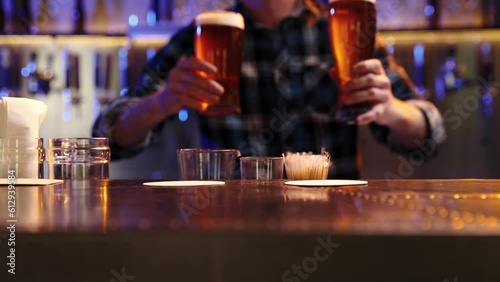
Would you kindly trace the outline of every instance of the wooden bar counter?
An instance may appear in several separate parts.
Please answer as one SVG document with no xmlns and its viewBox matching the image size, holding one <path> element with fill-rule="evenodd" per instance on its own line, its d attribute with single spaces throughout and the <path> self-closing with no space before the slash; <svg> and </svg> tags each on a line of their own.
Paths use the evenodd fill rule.
<svg viewBox="0 0 500 282">
<path fill-rule="evenodd" d="M 15 235 L 16 275 L 7 273 L 8 240 L 10 235 L 7 206 L 8 190 L 6 186 L 0 186 L 0 281 L 263 281 L 500 281 L 500 271 L 496 268 L 500 261 L 500 180 L 459 179 L 455 180 L 368 180 L 368 185 L 356 186 L 306 188 L 286 185 L 281 181 L 264 182 L 233 180 L 222 186 L 190 187 L 144 187 L 141 180 L 114 180 L 83 182 L 66 182 L 60 185 L 38 186 L 16 186 L 16 224 Z"/>
</svg>

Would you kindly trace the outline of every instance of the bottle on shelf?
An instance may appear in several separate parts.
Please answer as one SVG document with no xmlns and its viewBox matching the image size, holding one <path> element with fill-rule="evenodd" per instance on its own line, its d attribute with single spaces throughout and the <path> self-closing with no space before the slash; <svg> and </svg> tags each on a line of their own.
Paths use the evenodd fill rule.
<svg viewBox="0 0 500 282">
<path fill-rule="evenodd" d="M 33 28 L 33 33 L 51 33 L 53 32 L 56 25 L 54 16 L 52 13 L 52 9 L 50 5 L 50 0 L 41 0 L 39 9 L 38 10 L 35 15 L 35 20 Z"/>
<path fill-rule="evenodd" d="M 483 4 L 483 16 L 485 20 L 485 22 L 484 26 L 490 28 L 500 28 L 500 2 L 497 0 L 484 0 L 487 2 Z"/>
<path fill-rule="evenodd" d="M 108 13 L 107 11 L 106 4 L 105 0 L 96 0 L 96 6 L 93 14 L 92 17 L 91 23 L 93 32 L 96 33 L 107 34 L 109 30 L 109 22 L 110 18 Z"/>
<path fill-rule="evenodd" d="M 30 34 L 32 30 L 32 20 L 30 6 L 30 0 L 13 0 L 12 3 L 13 10 L 12 23 L 12 27 L 13 33 L 18 34 Z"/>
<path fill-rule="evenodd" d="M 381 30 L 396 30 L 419 29 L 426 29 L 428 24 L 428 15 L 430 12 L 430 4 L 425 1 L 405 1 L 383 0 L 377 0 L 377 7 L 382 7 L 377 10 L 377 28 Z M 207 1 L 209 2 L 207 6 L 208 9 L 216 9 L 222 7 L 224 7 L 220 1 Z M 323 4 L 329 1 L 322 1 Z"/>
<path fill-rule="evenodd" d="M 155 26 L 157 22 L 160 18 L 159 9 L 159 0 L 151 0 L 149 10 L 148 8 L 146 17 L 147 25 L 151 26 Z"/>
<path fill-rule="evenodd" d="M 111 100 L 112 79 L 111 81 L 112 65 L 113 59 L 111 54 L 103 52 L 96 52 L 95 57 L 95 80 L 96 98 L 99 103 L 100 107 L 107 105 Z"/>
<path fill-rule="evenodd" d="M 25 78 L 26 84 L 26 88 L 29 94 L 34 95 L 40 94 L 45 95 L 49 94 L 50 88 L 50 81 L 54 78 L 53 63 L 53 55 L 49 54 L 47 58 L 47 68 L 42 71 L 38 65 L 38 57 L 36 52 L 32 52 L 30 55 L 30 58 L 25 66 L 21 70 L 21 75 Z"/>
<path fill-rule="evenodd" d="M 6 32 L 6 27 L 5 29 L 6 24 L 6 20 L 4 6 L 3 1 L 0 1 L 0 34 L 5 34 Z"/>
<path fill-rule="evenodd" d="M 40 94 L 47 95 L 50 91 L 51 87 L 50 86 L 51 81 L 54 79 L 54 73 L 53 64 L 54 58 L 53 54 L 48 54 L 47 59 L 47 68 L 42 71 L 38 71 L 38 91 Z"/>
<path fill-rule="evenodd" d="M 78 89 L 79 87 L 79 59 L 78 55 L 70 53 L 68 55 L 66 69 L 66 87 L 69 88 L 73 88 Z"/>
<path fill-rule="evenodd" d="M 21 87 L 21 77 L 23 77 L 19 75 L 23 67 L 22 62 L 22 56 L 20 48 L 10 46 L 8 49 L 8 56 L 9 60 L 8 65 L 8 87 L 10 90 L 10 95 L 16 97 L 21 95 L 20 91 Z"/>
<path fill-rule="evenodd" d="M 434 30 L 438 28 L 440 15 L 440 10 L 438 0 L 428 0 L 427 3 L 425 15 L 427 18 L 427 29 L 432 30 Z"/>
<path fill-rule="evenodd" d="M 21 71 L 22 76 L 26 78 L 26 87 L 28 91 L 31 95 L 34 95 L 38 93 L 38 84 L 37 63 L 37 55 L 34 51 L 30 55 L 30 59 L 26 65 Z"/>
<path fill-rule="evenodd" d="M 67 53 L 66 70 L 66 86 L 63 92 L 63 96 L 68 97 L 68 102 L 72 105 L 76 105 L 80 104 L 82 97 L 80 91 L 80 59 L 78 54 L 74 54 L 70 52 Z"/>
<path fill-rule="evenodd" d="M 486 5 L 486 1 L 474 0 L 449 0 L 445 1 L 439 1 L 437 8 L 439 12 L 438 24 L 438 28 L 443 29 L 470 28 L 480 28 L 484 26 L 485 20 L 483 17 L 483 5 Z"/>
<path fill-rule="evenodd" d="M 164 8 L 161 10 L 165 11 L 165 14 L 164 19 L 168 21 L 171 21 L 173 18 L 173 13 L 175 6 L 175 1 L 171 0 L 168 0 L 163 2 L 164 4 Z"/>
<path fill-rule="evenodd" d="M 124 1 L 122 0 L 108 0 L 109 9 L 110 13 L 110 20 L 109 33 L 115 34 L 118 33 L 118 34 L 122 33 L 122 34 L 127 32 L 126 25 L 126 21 L 124 17 L 125 15 L 125 11 L 126 5 L 124 5 Z"/>
<path fill-rule="evenodd" d="M 85 12 L 83 6 L 83 0 L 76 0 L 73 17 L 73 25 L 74 33 L 77 34 L 84 34 L 85 32 Z"/>
<path fill-rule="evenodd" d="M 10 57 L 10 53 L 8 49 L 8 47 L 0 47 L 0 97 L 11 96 L 10 89 L 10 82 L 9 78 L 10 68 L 10 63 L 9 61 Z"/>
</svg>

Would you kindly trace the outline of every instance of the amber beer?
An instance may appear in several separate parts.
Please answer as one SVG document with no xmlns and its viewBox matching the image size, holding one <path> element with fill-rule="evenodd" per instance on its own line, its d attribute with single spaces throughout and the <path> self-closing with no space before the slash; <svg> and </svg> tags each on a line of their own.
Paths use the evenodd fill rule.
<svg viewBox="0 0 500 282">
<path fill-rule="evenodd" d="M 356 63 L 373 57 L 376 29 L 376 15 L 375 4 L 376 0 L 329 0 L 329 34 L 330 44 L 336 65 L 339 82 L 342 85 L 351 80 L 351 76 L 352 66 Z M 336 117 L 340 121 L 350 123 L 355 123 L 357 116 L 371 109 L 371 103 L 362 103 L 350 106 L 344 106 L 342 102 L 346 93 L 339 93 L 338 108 Z"/>
<path fill-rule="evenodd" d="M 207 105 L 202 114 L 212 115 L 224 115 L 240 113 L 239 78 L 241 69 L 243 46 L 243 41 L 244 21 L 242 16 L 238 13 L 226 11 L 213 11 L 199 14 L 195 20 L 196 27 L 195 40 L 195 56 L 200 59 L 214 64 L 218 70 L 216 77 L 211 77 L 224 87 L 224 93 L 218 103 Z"/>
</svg>

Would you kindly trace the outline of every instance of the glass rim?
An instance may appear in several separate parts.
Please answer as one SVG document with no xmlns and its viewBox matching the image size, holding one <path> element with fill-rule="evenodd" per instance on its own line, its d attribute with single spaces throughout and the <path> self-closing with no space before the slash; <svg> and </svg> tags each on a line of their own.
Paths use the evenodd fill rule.
<svg viewBox="0 0 500 282">
<path fill-rule="evenodd" d="M 51 140 L 61 140 L 65 139 L 78 140 L 109 140 L 109 138 L 107 137 L 52 137 L 48 139 Z"/>
<path fill-rule="evenodd" d="M 42 140 L 45 138 L 41 137 L 0 137 L 0 140 L 38 140 L 42 139 Z"/>
<path fill-rule="evenodd" d="M 35 144 L 39 146 L 43 146 L 44 140 L 42 137 L 7 137 L 3 138 L 0 138 L 0 144 L 8 146 L 16 145 L 15 146 L 21 145 L 25 147 L 28 146 L 34 146 Z"/>
<path fill-rule="evenodd" d="M 232 11 L 222 10 L 215 10 L 203 12 L 199 14 L 195 17 L 195 26 L 204 25 L 218 25 L 232 27 L 244 30 L 245 29 L 244 18 L 240 13 Z"/>
<path fill-rule="evenodd" d="M 244 156 L 239 159 L 241 160 L 284 160 L 284 158 L 282 157 L 275 157 L 257 156 Z"/>
<path fill-rule="evenodd" d="M 186 152 L 198 152 L 203 153 L 220 152 L 240 152 L 236 149 L 217 149 L 199 148 L 180 148 L 182 149 L 177 149 L 177 153 Z"/>
<path fill-rule="evenodd" d="M 57 146 L 61 146 L 64 142 L 69 143 L 73 142 L 79 146 L 94 145 L 108 146 L 109 144 L 109 138 L 105 137 L 52 137 L 54 138 L 49 138 L 49 147 Z"/>
</svg>

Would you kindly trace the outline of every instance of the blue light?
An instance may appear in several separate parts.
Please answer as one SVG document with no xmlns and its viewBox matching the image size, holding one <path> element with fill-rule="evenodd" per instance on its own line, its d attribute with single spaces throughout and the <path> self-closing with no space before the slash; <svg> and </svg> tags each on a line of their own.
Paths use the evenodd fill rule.
<svg viewBox="0 0 500 282">
<path fill-rule="evenodd" d="M 120 58 L 127 58 L 128 54 L 128 49 L 124 47 L 120 48 L 118 53 Z"/>
<path fill-rule="evenodd" d="M 489 54 L 492 48 L 491 44 L 487 43 L 483 43 L 482 45 L 481 43 L 480 49 L 482 54 L 487 55 Z"/>
<path fill-rule="evenodd" d="M 196 33 L 198 36 L 201 35 L 202 30 L 200 26 L 198 26 L 196 30 Z"/>
<path fill-rule="evenodd" d="M 335 10 L 336 9 L 332 8 L 330 10 L 330 15 L 334 15 L 335 14 Z"/>
<path fill-rule="evenodd" d="M 148 25 L 151 26 L 152 26 L 156 25 L 156 21 L 157 21 L 156 17 L 156 13 L 152 10 L 148 10 L 146 18 L 147 18 L 146 20 Z"/>
<path fill-rule="evenodd" d="M 6 88 L 1 88 L 0 91 L 0 99 L 2 99 L 4 97 L 9 97 L 9 90 Z"/>
<path fill-rule="evenodd" d="M 183 122 L 187 121 L 189 116 L 188 115 L 188 111 L 185 109 L 181 109 L 178 114 L 178 116 L 179 120 Z"/>
<path fill-rule="evenodd" d="M 120 96 L 122 96 L 126 95 L 126 94 L 128 91 L 128 89 L 126 88 L 122 88 L 120 91 Z"/>
<path fill-rule="evenodd" d="M 128 49 L 124 47 L 120 48 L 118 53 L 119 55 L 119 69 L 122 71 L 126 71 L 128 67 Z M 124 79 L 125 81 L 125 78 Z"/>
<path fill-rule="evenodd" d="M 35 62 L 29 62 L 26 67 L 27 67 L 28 70 L 33 73 L 34 72 L 36 71 L 36 66 Z"/>
<path fill-rule="evenodd" d="M 30 71 L 28 68 L 25 67 L 21 69 L 21 73 L 23 77 L 27 77 L 29 76 L 31 72 Z"/>
<path fill-rule="evenodd" d="M 394 49 L 395 51 L 394 45 L 387 45 L 387 47 L 389 54 L 394 54 Z"/>
<path fill-rule="evenodd" d="M 432 5 L 428 5 L 424 8 L 424 12 L 426 16 L 430 16 L 434 15 L 435 11 L 435 9 Z"/>
<path fill-rule="evenodd" d="M 146 54 L 147 60 L 149 60 L 153 58 L 156 54 L 156 52 L 157 52 L 155 48 L 151 47 L 147 49 Z"/>
<path fill-rule="evenodd" d="M 444 80 L 437 77 L 435 79 L 435 93 L 437 101 L 442 102 L 443 102 L 446 96 L 446 91 L 445 87 Z"/>
<path fill-rule="evenodd" d="M 490 93 L 485 93 L 482 98 L 483 108 L 483 112 L 486 117 L 490 118 L 493 116 L 494 112 L 493 97 Z"/>
<path fill-rule="evenodd" d="M 422 44 L 417 44 L 414 48 L 414 57 L 415 65 L 420 67 L 423 66 L 424 62 L 424 58 L 425 48 Z"/>
<path fill-rule="evenodd" d="M 128 20 L 129 24 L 129 26 L 134 27 L 136 27 L 137 26 L 139 21 L 137 15 L 133 14 L 131 15 L 130 15 Z"/>
<path fill-rule="evenodd" d="M 425 46 L 421 44 L 416 44 L 413 51 L 414 53 L 414 64 L 415 62 L 414 69 L 414 80 L 415 84 L 418 89 L 425 89 L 424 86 L 424 70 L 423 68 L 424 62 Z"/>
<path fill-rule="evenodd" d="M 493 105 L 493 96 L 489 93 L 487 93 L 483 95 L 482 100 L 484 105 Z"/>
<path fill-rule="evenodd" d="M 64 122 L 65 121 L 70 121 L 72 118 L 72 103 L 71 99 L 72 93 L 70 89 L 65 88 L 62 92 L 63 102 L 64 103 L 63 108 L 62 114 Z"/>
</svg>

